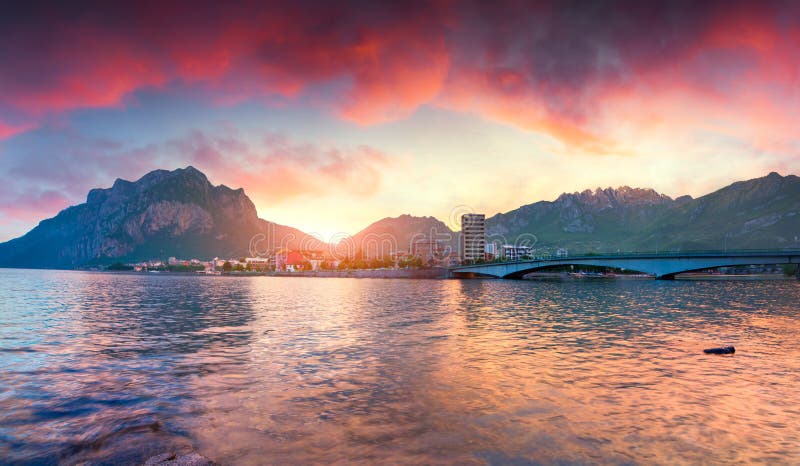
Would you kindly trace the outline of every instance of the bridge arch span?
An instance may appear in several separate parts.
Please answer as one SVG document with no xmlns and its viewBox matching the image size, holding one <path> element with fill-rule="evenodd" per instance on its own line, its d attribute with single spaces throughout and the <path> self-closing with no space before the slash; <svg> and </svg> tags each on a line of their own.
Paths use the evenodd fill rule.
<svg viewBox="0 0 800 466">
<path fill-rule="evenodd" d="M 571 266 L 579 267 L 582 266 L 588 266 L 614 268 L 629 270 L 635 272 L 653 275 L 651 271 L 634 269 L 625 267 L 621 267 L 617 265 L 609 265 L 598 261 L 597 263 L 583 262 L 577 262 L 564 261 L 563 263 L 557 264 L 548 264 L 525 269 L 513 272 L 499 278 L 506 279 L 521 279 L 528 274 L 538 272 L 545 272 L 556 267 Z"/>
<path fill-rule="evenodd" d="M 495 275 L 484 273 L 473 272 L 451 271 L 451 278 L 462 278 L 466 279 L 473 278 L 480 278 L 493 279 L 508 278 L 506 277 L 500 277 Z"/>
<path fill-rule="evenodd" d="M 726 266 L 760 265 L 771 264 L 800 264 L 800 250 L 783 251 L 733 252 L 724 252 L 648 254 L 640 254 L 597 256 L 585 256 L 512 262 L 500 262 L 457 267 L 450 269 L 451 276 L 458 277 L 467 274 L 515 279 L 536 271 L 558 266 L 571 265 L 579 266 L 584 265 L 618 268 L 646 273 L 661 279 L 670 279 L 681 273 Z"/>
</svg>

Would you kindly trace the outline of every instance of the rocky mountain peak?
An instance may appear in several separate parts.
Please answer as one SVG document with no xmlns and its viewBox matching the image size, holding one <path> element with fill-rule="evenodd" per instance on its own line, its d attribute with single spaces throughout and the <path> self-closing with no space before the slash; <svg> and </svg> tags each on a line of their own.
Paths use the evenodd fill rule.
<svg viewBox="0 0 800 466">
<path fill-rule="evenodd" d="M 97 188 L 90 190 L 87 196 L 87 203 L 101 203 L 110 199 L 122 200 L 151 189 L 160 185 L 168 183 L 178 187 L 196 190 L 210 190 L 213 186 L 204 174 L 192 166 L 171 171 L 160 169 L 151 171 L 134 182 L 120 178 L 116 179 L 111 188 Z"/>
<path fill-rule="evenodd" d="M 608 187 L 604 188 L 597 187 L 594 191 L 588 189 L 581 192 L 564 193 L 554 201 L 558 204 L 570 205 L 577 204 L 595 210 L 602 210 L 610 208 L 669 204 L 674 202 L 670 197 L 659 193 L 650 188 L 632 188 L 628 186 L 621 186 L 617 188 Z"/>
<path fill-rule="evenodd" d="M 67 208 L 53 218 L 44 221 L 26 235 L 16 240 L 16 248 L 6 247 L 7 254 L 0 254 L 0 259 L 12 265 L 70 267 L 92 262 L 123 258 L 139 259 L 181 254 L 194 257 L 223 256 L 230 253 L 246 254 L 250 240 L 256 233 L 264 231 L 265 222 L 258 218 L 255 206 L 242 189 L 231 189 L 223 185 L 213 186 L 202 172 L 191 166 L 170 171 L 164 170 L 151 171 L 135 181 L 117 179 L 110 188 L 93 189 L 87 194 L 87 203 Z M 287 228 L 276 225 L 276 231 Z"/>
</svg>

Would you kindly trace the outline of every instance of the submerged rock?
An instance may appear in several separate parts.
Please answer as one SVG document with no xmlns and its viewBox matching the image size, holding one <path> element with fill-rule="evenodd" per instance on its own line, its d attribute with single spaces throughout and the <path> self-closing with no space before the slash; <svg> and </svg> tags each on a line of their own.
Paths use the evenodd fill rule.
<svg viewBox="0 0 800 466">
<path fill-rule="evenodd" d="M 705 349 L 702 351 L 706 354 L 734 354 L 735 350 L 734 346 L 725 346 L 721 347 Z"/>
<path fill-rule="evenodd" d="M 174 453 L 165 453 L 152 457 L 145 462 L 145 466 L 213 466 L 217 464 L 195 452 L 190 452 L 182 455 Z"/>
</svg>

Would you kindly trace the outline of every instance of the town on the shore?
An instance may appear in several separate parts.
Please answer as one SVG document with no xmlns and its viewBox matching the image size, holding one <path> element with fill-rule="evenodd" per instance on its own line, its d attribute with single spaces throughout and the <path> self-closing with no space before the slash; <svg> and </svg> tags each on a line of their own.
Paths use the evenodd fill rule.
<svg viewBox="0 0 800 466">
<path fill-rule="evenodd" d="M 334 274 L 338 272 L 369 271 L 396 271 L 395 277 L 422 276 L 417 271 L 424 269 L 445 269 L 461 265 L 539 259 L 562 258 L 570 257 L 568 249 L 561 247 L 536 249 L 530 241 L 518 241 L 514 244 L 487 240 L 485 214 L 470 213 L 461 216 L 461 229 L 457 250 L 453 249 L 448 241 L 435 238 L 435 234 L 414 236 L 405 250 L 398 249 L 396 241 L 384 241 L 388 238 L 374 238 L 361 244 L 338 250 L 300 249 L 279 248 L 250 257 L 221 258 L 217 257 L 207 260 L 170 257 L 166 260 L 156 259 L 131 263 L 114 263 L 104 269 L 111 271 L 158 272 L 187 272 L 213 275 L 232 274 Z M 644 275 L 635 271 L 613 270 L 603 267 L 586 267 L 562 266 L 538 275 L 566 274 L 580 277 L 625 275 L 630 276 Z M 752 265 L 722 268 L 696 272 L 702 274 L 743 275 L 793 273 L 777 265 Z M 426 276 L 437 277 L 435 272 Z"/>
<path fill-rule="evenodd" d="M 569 251 L 564 248 L 545 248 L 537 251 L 530 243 L 506 244 L 487 241 L 486 234 L 485 214 L 464 214 L 461 218 L 461 230 L 458 248 L 453 248 L 448 241 L 423 234 L 415 236 L 403 250 L 396 246 L 396 242 L 388 241 L 384 238 L 375 238 L 362 244 L 331 251 L 315 249 L 298 249 L 280 248 L 252 257 L 215 258 L 206 260 L 173 257 L 128 263 L 117 263 L 107 266 L 106 270 L 146 272 L 150 271 L 193 272 L 209 274 L 236 273 L 265 273 L 269 272 L 286 273 L 359 270 L 443 268 L 484 262 L 525 260 L 535 258 L 566 257 Z"/>
</svg>

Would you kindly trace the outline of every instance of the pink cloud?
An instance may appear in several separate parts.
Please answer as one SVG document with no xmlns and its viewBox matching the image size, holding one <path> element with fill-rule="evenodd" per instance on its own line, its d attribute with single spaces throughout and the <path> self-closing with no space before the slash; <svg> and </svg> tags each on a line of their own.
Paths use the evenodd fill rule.
<svg viewBox="0 0 800 466">
<path fill-rule="evenodd" d="M 5 124 L 0 120 L 0 140 L 2 140 L 23 132 L 27 131 L 31 127 L 28 125 L 11 125 Z"/>
<path fill-rule="evenodd" d="M 382 179 L 383 169 L 390 165 L 390 156 L 377 149 L 367 146 L 360 146 L 349 148 L 323 147 L 313 144 L 296 142 L 281 134 L 269 133 L 256 143 L 250 143 L 241 139 L 235 134 L 212 135 L 199 131 L 194 131 L 185 137 L 168 143 L 168 151 L 178 152 L 182 159 L 188 160 L 217 180 L 236 186 L 241 186 L 254 199 L 266 206 L 299 197 L 315 197 L 335 193 L 353 196 L 371 196 L 379 189 Z"/>
<path fill-rule="evenodd" d="M 0 211 L 6 219 L 27 222 L 34 222 L 51 216 L 69 205 L 69 199 L 60 192 L 53 190 L 46 190 L 39 192 L 30 189 L 25 192 L 4 193 L 0 193 Z"/>
</svg>

